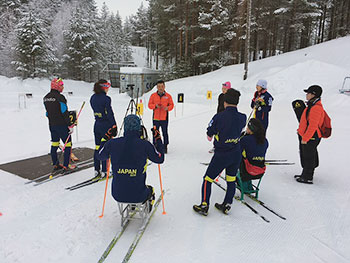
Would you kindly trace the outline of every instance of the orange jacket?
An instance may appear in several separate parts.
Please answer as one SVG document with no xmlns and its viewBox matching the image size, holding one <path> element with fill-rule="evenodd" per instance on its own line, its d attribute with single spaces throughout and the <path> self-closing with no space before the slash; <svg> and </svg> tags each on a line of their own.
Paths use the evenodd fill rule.
<svg viewBox="0 0 350 263">
<path fill-rule="evenodd" d="M 316 131 L 317 131 L 318 137 L 321 138 L 321 135 L 319 127 L 322 125 L 324 118 L 324 110 L 321 101 L 317 101 L 315 105 L 312 106 L 308 115 L 308 121 L 306 118 L 306 114 L 308 107 L 303 111 L 300 121 L 298 131 L 298 135 L 302 136 L 302 140 L 307 142 L 312 138 Z"/>
<path fill-rule="evenodd" d="M 148 107 L 154 111 L 153 115 L 153 119 L 156 120 L 167 120 L 168 115 L 168 111 L 170 111 L 174 108 L 174 104 L 171 95 L 166 92 L 163 96 L 159 96 L 157 92 L 156 92 L 151 95 L 151 96 L 149 100 Z M 165 109 L 165 107 L 168 107 L 168 110 Z M 155 107 L 158 105 L 160 107 Z"/>
</svg>

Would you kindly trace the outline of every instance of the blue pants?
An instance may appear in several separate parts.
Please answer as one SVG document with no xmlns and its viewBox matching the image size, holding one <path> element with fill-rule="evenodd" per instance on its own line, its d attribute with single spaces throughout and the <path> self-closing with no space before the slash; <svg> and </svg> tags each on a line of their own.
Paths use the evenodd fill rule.
<svg viewBox="0 0 350 263">
<path fill-rule="evenodd" d="M 224 152 L 220 152 L 216 151 L 213 156 L 205 174 L 203 178 L 202 191 L 202 203 L 204 202 L 208 204 L 208 206 L 210 202 L 211 188 L 212 183 L 219 174 L 226 168 L 226 176 L 227 188 L 225 197 L 223 202 L 228 204 L 232 204 L 233 198 L 235 194 L 236 186 L 236 174 L 240 164 L 241 160 L 241 152 L 239 147 L 236 148 L 239 148 L 232 151 Z"/>
<path fill-rule="evenodd" d="M 97 158 L 99 149 L 100 147 L 102 137 L 103 137 L 108 130 L 108 129 L 112 127 L 109 122 L 103 121 L 96 121 L 94 127 L 95 146 L 94 157 L 94 165 L 95 171 L 100 171 L 101 164 L 102 162 L 102 172 L 106 172 L 107 170 L 106 165 L 106 161 L 101 161 Z"/>
<path fill-rule="evenodd" d="M 51 141 L 52 143 L 51 148 L 51 152 L 50 152 L 52 160 L 53 165 L 57 165 L 59 164 L 59 160 L 57 156 L 57 150 L 59 146 L 61 140 L 65 143 L 68 137 L 69 136 L 64 152 L 64 159 L 63 166 L 68 167 L 70 160 L 71 151 L 72 147 L 71 136 L 70 137 L 69 134 L 69 130 L 67 126 L 49 126 L 49 127 L 51 134 Z"/>
<path fill-rule="evenodd" d="M 153 126 L 157 126 L 155 127 L 159 130 L 160 126 L 162 130 L 163 139 L 163 143 L 165 147 L 169 144 L 168 131 L 168 120 L 161 121 L 157 120 L 153 120 Z M 153 139 L 153 145 L 155 142 L 154 137 Z"/>
<path fill-rule="evenodd" d="M 255 119 L 256 118 L 261 121 L 262 124 L 265 129 L 265 131 L 267 130 L 269 122 L 269 112 L 257 111 L 255 115 Z"/>
</svg>

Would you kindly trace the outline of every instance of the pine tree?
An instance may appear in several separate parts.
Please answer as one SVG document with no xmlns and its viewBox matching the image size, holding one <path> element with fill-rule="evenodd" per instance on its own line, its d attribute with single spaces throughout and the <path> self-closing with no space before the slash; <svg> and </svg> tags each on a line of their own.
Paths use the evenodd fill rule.
<svg viewBox="0 0 350 263">
<path fill-rule="evenodd" d="M 66 47 L 66 51 L 64 56 L 64 65 L 67 71 L 65 75 L 74 79 L 93 81 L 97 74 L 97 59 L 99 50 L 98 47 L 98 32 L 96 27 L 97 23 L 97 11 L 93 1 L 84 1 L 77 6 L 78 7 L 74 10 L 70 24 L 69 29 L 64 32 Z"/>
<path fill-rule="evenodd" d="M 48 75 L 48 69 L 53 60 L 50 49 L 47 45 L 47 38 L 48 34 L 47 29 L 47 24 L 30 5 L 25 5 L 21 11 L 21 17 L 16 27 L 16 34 L 17 42 L 15 48 L 15 60 L 11 63 L 16 66 L 16 70 L 23 78 L 43 76 Z"/>
</svg>

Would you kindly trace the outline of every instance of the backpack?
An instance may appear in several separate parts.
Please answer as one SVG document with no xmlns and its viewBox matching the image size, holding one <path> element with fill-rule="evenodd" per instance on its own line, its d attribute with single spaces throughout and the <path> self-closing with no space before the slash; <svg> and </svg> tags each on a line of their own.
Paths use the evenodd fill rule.
<svg viewBox="0 0 350 263">
<path fill-rule="evenodd" d="M 331 120 L 325 110 L 324 113 L 324 119 L 322 125 L 318 128 L 320 128 L 321 136 L 321 138 L 329 138 L 331 135 L 332 129 L 331 124 Z"/>
</svg>

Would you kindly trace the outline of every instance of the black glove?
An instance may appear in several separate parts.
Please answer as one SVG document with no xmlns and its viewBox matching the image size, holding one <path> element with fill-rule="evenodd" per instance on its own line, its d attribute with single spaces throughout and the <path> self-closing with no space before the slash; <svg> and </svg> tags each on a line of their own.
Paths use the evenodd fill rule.
<svg viewBox="0 0 350 263">
<path fill-rule="evenodd" d="M 117 126 L 115 125 L 113 125 L 112 128 L 111 127 L 103 137 L 106 140 L 108 140 L 116 136 L 117 134 Z"/>
<path fill-rule="evenodd" d="M 151 130 L 154 138 L 155 140 L 156 141 L 160 139 L 161 139 L 160 133 L 158 129 L 154 126 Z"/>
</svg>

